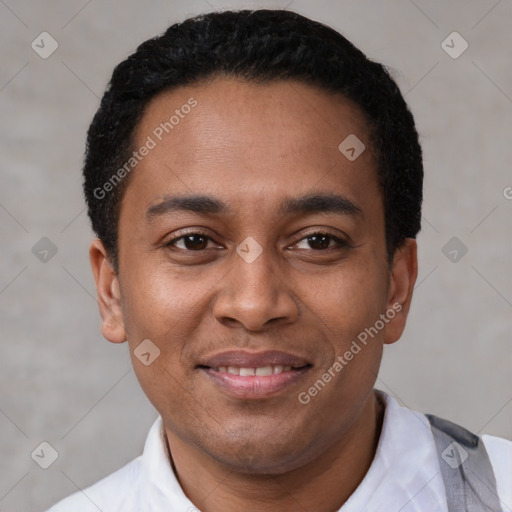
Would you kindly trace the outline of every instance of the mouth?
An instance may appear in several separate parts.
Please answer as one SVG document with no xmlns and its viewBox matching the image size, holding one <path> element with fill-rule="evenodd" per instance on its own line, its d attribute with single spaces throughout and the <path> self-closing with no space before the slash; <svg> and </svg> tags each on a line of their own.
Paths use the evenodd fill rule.
<svg viewBox="0 0 512 512">
<path fill-rule="evenodd" d="M 206 359 L 203 364 L 199 364 L 196 368 L 206 376 L 223 392 L 233 397 L 248 399 L 257 399 L 268 398 L 289 389 L 305 376 L 304 375 L 314 366 L 304 359 L 292 354 L 276 351 L 269 351 L 257 353 L 252 353 L 236 351 L 222 353 Z"/>
</svg>

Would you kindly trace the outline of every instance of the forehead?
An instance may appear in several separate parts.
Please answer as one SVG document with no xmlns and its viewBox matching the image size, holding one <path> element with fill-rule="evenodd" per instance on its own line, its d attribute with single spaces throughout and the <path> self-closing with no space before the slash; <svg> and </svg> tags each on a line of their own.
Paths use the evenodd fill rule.
<svg viewBox="0 0 512 512">
<path fill-rule="evenodd" d="M 336 188 L 347 194 L 362 194 L 377 183 L 376 167 L 364 115 L 356 105 L 341 96 L 295 81 L 281 81 L 259 84 L 231 78 L 217 78 L 208 82 L 164 92 L 150 102 L 135 132 L 134 150 L 147 146 L 152 146 L 133 173 L 128 191 L 136 187 L 138 200 L 148 206 L 175 192 L 208 194 L 224 198 L 225 202 L 243 204 L 253 200 L 253 206 L 270 207 L 274 196 L 302 195 L 312 189 L 329 191 Z"/>
</svg>

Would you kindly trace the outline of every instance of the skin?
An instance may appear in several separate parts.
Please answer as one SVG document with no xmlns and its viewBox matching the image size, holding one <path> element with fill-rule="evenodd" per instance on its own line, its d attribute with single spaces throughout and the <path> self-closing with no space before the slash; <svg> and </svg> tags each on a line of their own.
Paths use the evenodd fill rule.
<svg viewBox="0 0 512 512">
<path fill-rule="evenodd" d="M 386 253 L 383 204 L 365 118 L 349 100 L 292 80 L 256 85 L 231 78 L 217 78 L 208 82 L 164 92 L 151 101 L 136 131 L 135 147 L 140 147 L 156 127 L 193 96 L 199 104 L 144 158 L 133 172 L 123 198 L 119 222 L 119 271 L 116 275 L 100 240 L 93 240 L 89 254 L 98 290 L 103 336 L 115 344 L 128 340 L 134 369 L 144 391 L 163 419 L 174 470 L 186 494 L 197 507 L 206 512 L 298 510 L 331 512 L 341 507 L 363 479 L 375 454 L 384 412 L 373 391 L 384 345 L 397 341 L 403 332 L 417 274 L 416 242 L 408 238 L 389 264 Z M 226 350 L 262 351 L 276 349 L 302 356 L 313 366 L 296 384 L 269 398 L 256 400 L 230 397 L 197 368 L 198 359 Z M 298 394 L 309 389 L 349 348 L 353 340 L 396 303 L 403 305 L 401 310 L 306 406 L 298 402 Z M 279 215 L 278 206 L 284 198 L 314 193 L 340 194 L 359 207 L 361 214 L 314 212 Z M 166 196 L 201 193 L 224 201 L 231 211 L 214 215 L 178 210 L 148 218 L 146 212 Z M 351 133 L 364 142 L 367 148 L 353 163 L 340 153 L 337 146 Z M 146 367 L 132 354 L 143 339 L 150 339 L 161 351 L 159 358 Z M 248 264 L 236 252 L 237 245 L 250 235 L 264 250 L 254 262 Z M 338 237 L 350 245 L 341 247 L 330 237 L 324 245 L 307 237 L 316 232 Z M 183 234 L 200 231 L 207 239 L 196 238 L 188 246 L 183 238 L 172 246 L 165 245 Z"/>
</svg>

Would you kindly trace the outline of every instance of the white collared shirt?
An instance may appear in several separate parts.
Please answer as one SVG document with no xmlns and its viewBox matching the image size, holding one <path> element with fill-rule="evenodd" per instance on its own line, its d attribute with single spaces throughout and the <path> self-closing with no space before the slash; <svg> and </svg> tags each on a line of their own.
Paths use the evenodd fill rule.
<svg viewBox="0 0 512 512">
<path fill-rule="evenodd" d="M 384 421 L 375 457 L 363 480 L 339 512 L 448 512 L 444 487 L 434 440 L 427 418 L 422 414 L 399 405 L 397 401 L 383 392 L 378 391 L 385 403 Z M 151 428 L 146 441 L 143 454 L 120 469 L 83 491 L 78 492 L 61 501 L 46 512 L 150 512 L 198 512 L 197 508 L 185 495 L 178 482 L 169 461 L 161 416 Z M 512 512 L 512 441 L 484 435 L 483 440 L 496 476 L 498 492 L 503 512 Z"/>
</svg>

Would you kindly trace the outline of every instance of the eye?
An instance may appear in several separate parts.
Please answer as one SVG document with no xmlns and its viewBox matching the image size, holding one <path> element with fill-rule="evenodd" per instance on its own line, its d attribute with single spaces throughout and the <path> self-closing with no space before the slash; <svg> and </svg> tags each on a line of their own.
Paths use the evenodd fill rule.
<svg viewBox="0 0 512 512">
<path fill-rule="evenodd" d="M 328 232 L 313 232 L 300 240 L 293 246 L 301 250 L 305 250 L 324 251 L 330 249 L 339 249 L 351 247 L 349 243 L 337 236 Z M 205 234 L 200 232 L 190 232 L 170 240 L 165 246 L 171 248 L 175 248 L 182 251 L 200 252 L 212 247 L 208 242 L 214 242 L 212 238 Z"/>
<path fill-rule="evenodd" d="M 349 243 L 330 233 L 326 232 L 316 232 L 309 234 L 298 242 L 295 246 L 301 250 L 306 249 L 312 249 L 316 251 L 320 251 L 328 249 L 336 248 L 345 248 L 349 247 Z M 307 246 L 300 247 L 300 244 L 309 245 Z"/>
<path fill-rule="evenodd" d="M 175 238 L 169 241 L 166 245 L 166 247 L 175 247 L 181 250 L 194 251 L 199 251 L 204 250 L 208 248 L 208 241 L 212 241 L 212 239 L 206 235 L 198 232 L 190 233 Z M 177 245 L 181 243 L 181 246 Z"/>
</svg>

